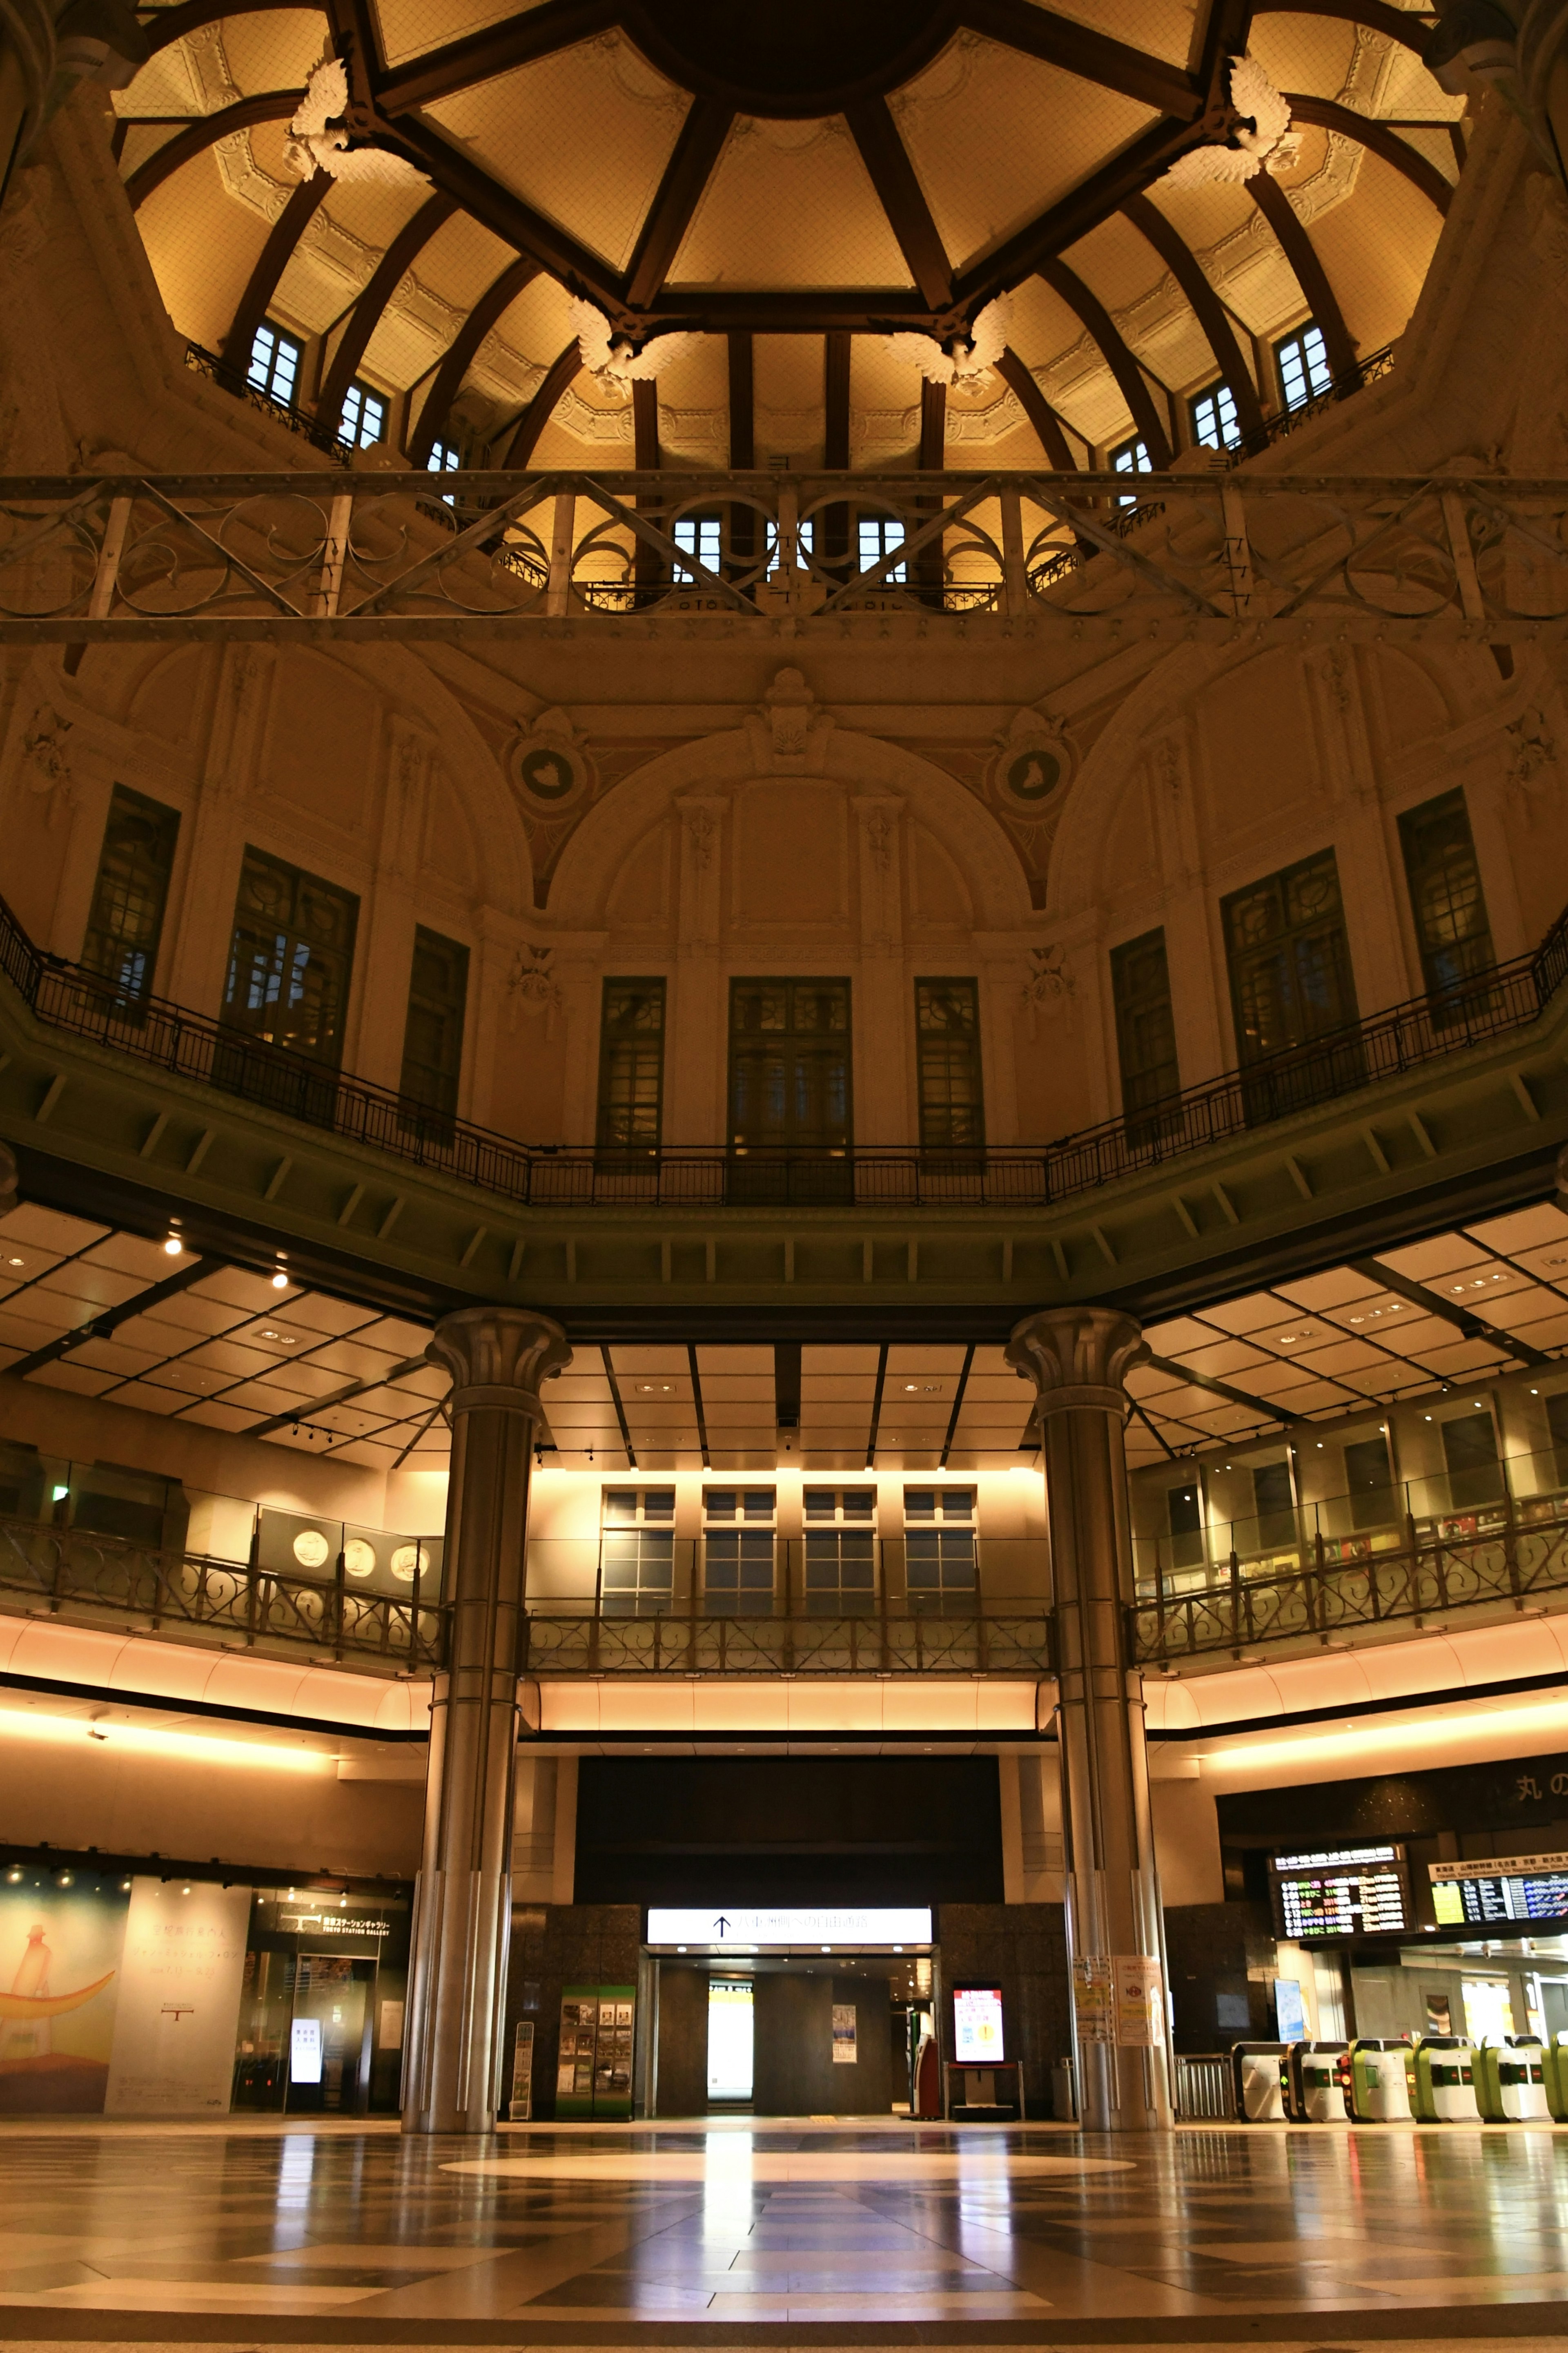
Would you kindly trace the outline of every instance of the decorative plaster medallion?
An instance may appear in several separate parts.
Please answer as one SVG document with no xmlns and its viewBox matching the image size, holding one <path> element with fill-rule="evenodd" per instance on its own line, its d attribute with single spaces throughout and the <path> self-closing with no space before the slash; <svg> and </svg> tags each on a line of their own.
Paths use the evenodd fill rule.
<svg viewBox="0 0 1568 2353">
<path fill-rule="evenodd" d="M 1054 810 L 1062 787 L 1070 780 L 1075 765 L 1072 747 L 1058 723 L 1031 710 L 1018 712 L 1000 744 L 991 772 L 992 792 L 1012 816 L 1036 819 Z"/>
<path fill-rule="evenodd" d="M 747 721 L 757 773 L 802 772 L 812 763 L 820 763 L 827 734 L 835 722 L 820 709 L 816 695 L 797 669 L 781 669 L 765 694 L 763 709 L 749 715 Z"/>
<path fill-rule="evenodd" d="M 542 713 L 519 733 L 509 752 L 509 772 L 525 809 L 538 816 L 553 813 L 583 793 L 590 780 L 588 764 L 583 749 L 584 741 L 564 712 L 555 708 Z"/>
</svg>

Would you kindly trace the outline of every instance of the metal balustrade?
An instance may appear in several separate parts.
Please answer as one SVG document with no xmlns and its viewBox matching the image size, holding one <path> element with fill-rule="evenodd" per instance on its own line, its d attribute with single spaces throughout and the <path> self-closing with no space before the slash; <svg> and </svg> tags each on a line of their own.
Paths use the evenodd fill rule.
<svg viewBox="0 0 1568 2353">
<path fill-rule="evenodd" d="M 263 1651 L 308 1650 L 314 1657 L 374 1672 L 405 1673 L 434 1670 L 445 1655 L 445 1612 L 437 1606 L 357 1590 L 342 1570 L 321 1582 L 137 1544 L 130 1540 L 6 1517 L 0 1519 L 0 1611 L 57 1617 L 68 1623 L 115 1626 L 171 1639 Z"/>
<path fill-rule="evenodd" d="M 1441 1524 L 1432 1535 L 1353 1560 L 1329 1560 L 1320 1535 L 1310 1564 L 1283 1572 L 1245 1576 L 1234 1556 L 1229 1573 L 1176 1590 L 1177 1580 L 1162 1577 L 1154 1593 L 1140 1596 L 1130 1610 L 1131 1654 L 1138 1664 L 1169 1663 L 1210 1652 L 1244 1653 L 1264 1644 L 1307 1640 L 1346 1644 L 1357 1634 L 1390 1625 L 1418 1628 L 1442 1622 L 1452 1612 L 1489 1607 L 1541 1614 L 1562 1608 L 1568 1594 L 1568 1498 L 1543 1500 L 1537 1514 L 1509 1500 L 1489 1514 L 1474 1514 Z"/>
<path fill-rule="evenodd" d="M 591 1597 L 577 1608 L 548 1597 L 531 1601 L 524 1625 L 524 1672 L 545 1679 L 941 1677 L 1037 1679 L 1055 1672 L 1054 1608 L 1047 1597 L 1012 1593 L 987 1604 L 950 1593 L 923 1607 L 906 1596 L 895 1606 L 745 1616 L 697 1599 L 634 1615 Z M 0 1611 L 266 1654 L 310 1656 L 373 1673 L 430 1673 L 444 1662 L 447 1611 L 442 1604 L 358 1591 L 342 1571 L 319 1581 L 15 1518 L 0 1518 Z M 1347 1644 L 1361 1631 L 1433 1625 L 1470 1609 L 1545 1614 L 1568 1606 L 1568 1500 L 1559 1499 L 1550 1517 L 1527 1518 L 1510 1506 L 1489 1530 L 1452 1531 L 1403 1550 L 1262 1577 L 1235 1575 L 1198 1588 L 1142 1596 L 1129 1609 L 1131 1658 L 1143 1667 L 1303 1641 Z"/>
<path fill-rule="evenodd" d="M 0 968 L 43 1023 L 410 1163 L 439 1171 L 514 1204 L 548 1208 L 1047 1208 L 1531 1026 L 1568 977 L 1568 910 L 1532 953 L 1181 1092 L 1132 1113 L 1040 1145 L 942 1148 L 884 1145 L 780 1151 L 713 1146 L 533 1145 L 466 1124 L 153 995 L 140 995 L 36 946 L 0 899 Z"/>
</svg>

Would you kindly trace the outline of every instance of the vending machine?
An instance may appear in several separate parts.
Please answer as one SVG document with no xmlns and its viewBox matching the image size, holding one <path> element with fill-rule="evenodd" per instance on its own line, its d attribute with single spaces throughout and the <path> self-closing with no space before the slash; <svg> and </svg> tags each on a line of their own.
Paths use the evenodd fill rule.
<svg viewBox="0 0 1568 2353">
<path fill-rule="evenodd" d="M 1475 2088 L 1480 2114 L 1488 2121 L 1499 2122 L 1548 2117 L 1551 2113 L 1546 2088 L 1546 2050 L 1537 2037 L 1483 2037 L 1474 2054 Z"/>
<path fill-rule="evenodd" d="M 1232 2047 L 1231 2064 L 1235 2113 L 1239 2120 L 1250 2122 L 1283 2121 L 1286 2116 L 1283 2075 L 1288 2055 L 1286 2043 L 1241 2042 Z"/>
<path fill-rule="evenodd" d="M 1426 2034 L 1415 2042 L 1414 2057 L 1415 2095 L 1413 2105 L 1418 2121 L 1477 2121 L 1479 2113 L 1474 2078 L 1472 2046 L 1466 2038 Z"/>
<path fill-rule="evenodd" d="M 1346 2080 L 1349 2070 L 1349 2045 L 1336 2042 L 1300 2042 L 1290 2046 L 1289 2055 L 1289 2113 L 1292 2121 L 1309 2123 L 1347 2121 Z"/>
<path fill-rule="evenodd" d="M 1350 2045 L 1350 2107 L 1353 2119 L 1360 2122 L 1408 2120 L 1412 2115 L 1406 2071 L 1408 2046 L 1405 2042 L 1358 2039 Z"/>
</svg>

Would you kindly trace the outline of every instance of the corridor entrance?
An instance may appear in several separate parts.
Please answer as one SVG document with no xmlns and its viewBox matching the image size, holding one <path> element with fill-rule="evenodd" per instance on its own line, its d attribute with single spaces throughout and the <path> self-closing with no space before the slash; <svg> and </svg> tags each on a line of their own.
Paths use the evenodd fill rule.
<svg viewBox="0 0 1568 2353">
<path fill-rule="evenodd" d="M 654 1907 L 649 1910 L 645 1970 L 654 2012 L 649 2048 L 648 2114 L 663 2117 L 728 2114 L 767 2116 L 886 2116 L 912 2107 L 915 2054 L 934 2031 L 938 1967 L 928 1908 L 715 1911 Z"/>
</svg>

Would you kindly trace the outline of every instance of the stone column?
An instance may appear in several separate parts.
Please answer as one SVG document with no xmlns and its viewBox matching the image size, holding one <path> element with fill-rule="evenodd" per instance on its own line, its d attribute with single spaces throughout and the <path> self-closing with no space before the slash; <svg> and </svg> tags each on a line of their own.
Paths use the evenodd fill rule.
<svg viewBox="0 0 1568 2353">
<path fill-rule="evenodd" d="M 1124 1441 L 1125 1373 L 1145 1352 L 1139 1324 L 1120 1312 L 1090 1306 L 1045 1310 L 1017 1324 L 1006 1350 L 1008 1362 L 1037 1388 L 1042 1423 L 1057 1630 L 1058 1689 L 1057 1725 L 1062 1778 L 1068 1946 L 1073 1962 L 1080 2119 L 1088 2130 L 1156 2130 L 1171 2124 L 1166 2013 L 1162 1965 L 1158 2003 L 1148 2002 L 1148 2042 L 1139 2048 L 1115 1990 L 1133 1991 L 1139 1963 L 1163 1961 L 1162 1921 L 1154 1861 L 1141 1676 L 1129 1660 L 1127 1608 L 1133 1588 Z M 1104 1987 L 1098 2021 L 1083 1980 L 1086 1961 L 1110 1965 L 1089 1974 Z M 1108 2031 L 1127 2040 L 1097 2039 Z"/>
<path fill-rule="evenodd" d="M 522 1662 L 528 1500 L 541 1381 L 571 1361 L 571 1348 L 556 1323 L 527 1309 L 476 1306 L 443 1318 L 426 1353 L 451 1372 L 452 1453 L 446 1543 L 445 1590 L 450 1612 L 448 1662 L 434 1688 L 423 1858 L 412 1954 L 403 2124 L 408 2133 L 488 2133 L 493 2130 L 500 2099 L 502 2008 L 507 1964 L 519 1672 Z"/>
</svg>

